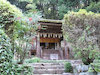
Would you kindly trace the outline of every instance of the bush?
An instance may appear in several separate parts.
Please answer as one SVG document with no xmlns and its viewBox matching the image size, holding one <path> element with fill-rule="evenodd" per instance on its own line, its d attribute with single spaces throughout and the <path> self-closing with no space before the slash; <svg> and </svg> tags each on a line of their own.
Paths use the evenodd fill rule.
<svg viewBox="0 0 100 75">
<path fill-rule="evenodd" d="M 87 59 L 85 56 L 84 58 L 83 56 L 82 61 L 85 65 L 88 65 L 93 62 L 93 59 Z"/>
<path fill-rule="evenodd" d="M 13 62 L 13 58 L 14 54 L 13 55 L 14 49 L 14 45 L 10 43 L 12 43 L 12 40 L 15 41 L 11 38 L 13 38 L 17 37 L 10 33 L 14 33 L 15 32 L 14 29 L 18 24 L 15 24 L 15 18 L 18 17 L 19 17 L 19 18 L 23 16 L 22 12 L 15 6 L 10 4 L 7 0 L 0 0 L 0 75 L 24 75 L 22 74 L 27 75 L 31 75 L 30 72 L 31 74 L 30 69 L 31 71 L 30 67 L 26 66 L 28 67 L 24 66 L 20 66 L 16 64 Z M 6 32 L 8 35 L 8 36 L 5 34 Z M 4 29 L 5 31 L 5 32 L 3 31 Z M 20 72 L 18 71 L 21 70 Z M 9 32 L 10 34 L 8 34 Z"/>
<path fill-rule="evenodd" d="M 92 63 L 95 58 L 99 56 L 100 52 L 99 50 L 100 48 L 100 38 L 99 40 L 100 36 L 99 38 L 100 32 L 99 34 L 100 26 L 100 14 L 94 13 L 90 11 L 91 12 L 87 12 L 85 9 L 81 9 L 77 12 L 74 12 L 72 11 L 65 15 L 64 18 L 63 30 L 64 38 L 68 41 L 66 42 L 70 42 L 70 43 L 73 48 L 73 52 L 74 50 L 75 57 L 82 58 L 83 63 L 87 65 L 88 64 Z"/>
<path fill-rule="evenodd" d="M 95 3 L 97 2 L 93 2 L 88 6 L 86 8 L 87 11 L 91 11 L 97 13 L 99 12 L 100 14 L 100 2 Z"/>
<path fill-rule="evenodd" d="M 33 68 L 29 66 L 23 65 L 18 66 L 16 67 L 16 71 L 17 75 L 32 75 L 33 71 L 32 73 L 33 69 Z"/>
<path fill-rule="evenodd" d="M 5 29 L 7 34 L 12 33 L 14 28 L 14 25 L 13 25 L 16 17 L 22 17 L 23 15 L 21 11 L 19 10 L 21 9 L 19 9 L 15 6 L 11 4 L 10 3 L 9 1 L 5 0 L 0 0 L 0 23 L 4 29 Z"/>
<path fill-rule="evenodd" d="M 65 65 L 65 72 L 73 72 L 73 68 L 71 64 L 72 63 L 66 62 Z"/>
<path fill-rule="evenodd" d="M 12 48 L 11 45 L 10 40 L 1 28 L 0 31 L 0 75 L 21 75 L 22 71 L 24 75 L 27 74 L 32 75 L 30 74 L 31 72 L 31 67 L 30 67 L 26 66 L 28 67 L 24 66 L 20 66 L 14 63 L 13 60 L 13 54 L 11 48 Z"/>
<path fill-rule="evenodd" d="M 100 72 L 100 58 L 99 60 L 95 60 L 94 62 L 90 64 L 90 67 L 88 71 L 91 72 Z"/>
<path fill-rule="evenodd" d="M 9 73 L 10 75 L 13 70 L 12 67 L 12 62 L 13 54 L 12 53 L 10 40 L 1 28 L 0 30 L 0 74 L 3 75 L 1 74 L 7 75 Z"/>
<path fill-rule="evenodd" d="M 33 57 L 35 58 L 25 60 L 26 63 L 36 63 L 40 62 L 40 58 L 36 57 Z"/>
</svg>

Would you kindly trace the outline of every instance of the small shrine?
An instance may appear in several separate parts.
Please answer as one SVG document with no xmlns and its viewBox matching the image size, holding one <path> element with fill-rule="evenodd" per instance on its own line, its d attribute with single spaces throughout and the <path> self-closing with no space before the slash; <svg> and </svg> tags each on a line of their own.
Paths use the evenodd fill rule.
<svg viewBox="0 0 100 75">
<path fill-rule="evenodd" d="M 69 47 L 66 47 L 66 43 L 63 38 L 62 27 L 62 20 L 55 20 L 45 19 L 41 19 L 43 20 L 39 20 L 40 27 L 38 28 L 37 32 L 37 36 L 34 38 L 36 39 L 34 43 L 34 47 L 36 47 L 31 50 L 31 54 L 41 58 L 44 59 L 58 60 L 58 59 L 62 60 L 60 59 L 69 59 L 70 57 L 70 51 Z"/>
</svg>

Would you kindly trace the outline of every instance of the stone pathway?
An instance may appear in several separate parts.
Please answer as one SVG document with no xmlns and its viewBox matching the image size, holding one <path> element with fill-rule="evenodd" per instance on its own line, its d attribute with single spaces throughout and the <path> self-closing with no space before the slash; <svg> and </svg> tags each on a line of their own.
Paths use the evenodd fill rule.
<svg viewBox="0 0 100 75">
<path fill-rule="evenodd" d="M 62 74 L 64 71 L 64 65 L 61 63 L 35 63 L 33 64 L 34 70 L 33 74 L 36 75 L 62 75 Z"/>
<path fill-rule="evenodd" d="M 33 75 L 63 75 L 64 71 L 64 63 L 62 62 L 63 63 L 59 62 L 50 62 L 46 63 L 43 62 L 39 63 L 35 63 L 29 64 L 34 68 L 33 73 Z M 82 62 L 80 61 L 75 61 L 71 60 L 71 61 L 66 60 L 67 63 L 67 61 L 71 63 L 72 63 L 73 66 L 78 65 Z"/>
</svg>

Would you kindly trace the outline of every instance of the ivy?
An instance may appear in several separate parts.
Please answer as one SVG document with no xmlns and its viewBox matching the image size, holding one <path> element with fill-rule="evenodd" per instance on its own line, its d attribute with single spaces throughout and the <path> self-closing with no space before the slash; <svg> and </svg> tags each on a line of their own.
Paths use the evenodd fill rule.
<svg viewBox="0 0 100 75">
<path fill-rule="evenodd" d="M 1 75 L 4 75 L 2 74 L 6 75 L 10 73 L 12 71 L 11 66 L 13 55 L 12 53 L 10 40 L 7 35 L 6 35 L 2 29 L 0 29 L 0 71 Z"/>
</svg>

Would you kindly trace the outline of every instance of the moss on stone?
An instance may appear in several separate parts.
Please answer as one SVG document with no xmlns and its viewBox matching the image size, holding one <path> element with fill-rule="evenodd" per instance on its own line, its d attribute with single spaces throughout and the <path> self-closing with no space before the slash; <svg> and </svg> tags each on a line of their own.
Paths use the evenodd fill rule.
<svg viewBox="0 0 100 75">
<path fill-rule="evenodd" d="M 38 21 L 43 22 L 49 22 L 58 23 L 62 23 L 62 20 L 58 20 L 46 19 L 41 19 Z"/>
</svg>

